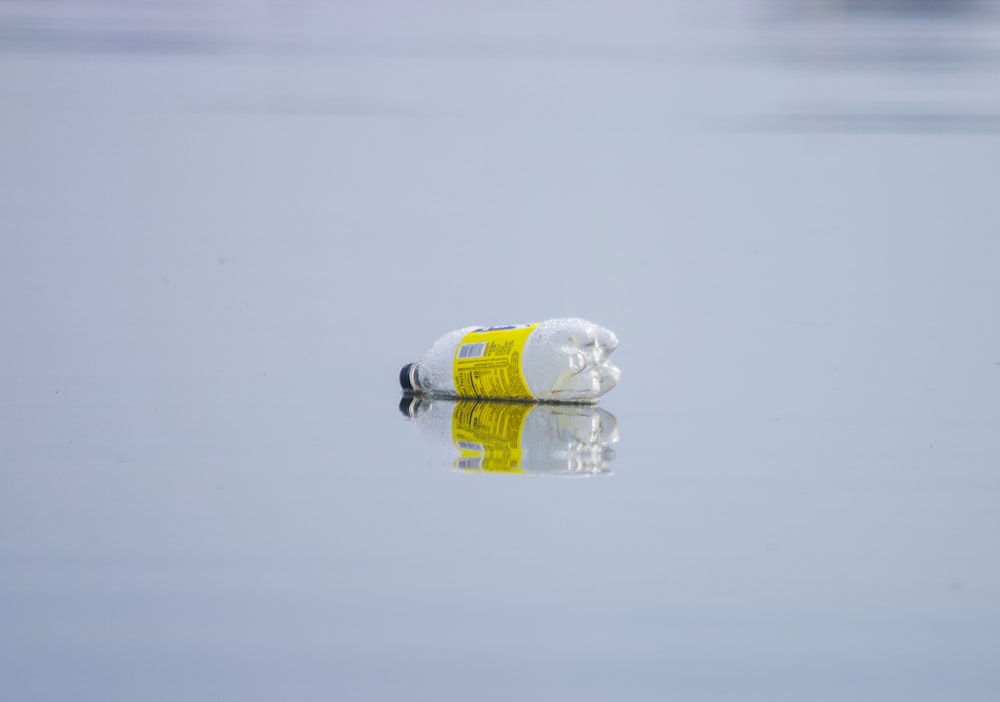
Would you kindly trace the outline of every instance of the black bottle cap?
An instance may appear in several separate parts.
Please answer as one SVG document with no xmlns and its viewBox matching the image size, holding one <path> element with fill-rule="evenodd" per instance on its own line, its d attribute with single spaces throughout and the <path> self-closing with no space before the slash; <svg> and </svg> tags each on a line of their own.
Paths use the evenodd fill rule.
<svg viewBox="0 0 1000 702">
<path fill-rule="evenodd" d="M 399 377 L 399 381 L 403 391 L 412 393 L 416 389 L 413 384 L 411 378 L 411 374 L 414 363 L 411 363 L 404 365 L 400 371 Z"/>
</svg>

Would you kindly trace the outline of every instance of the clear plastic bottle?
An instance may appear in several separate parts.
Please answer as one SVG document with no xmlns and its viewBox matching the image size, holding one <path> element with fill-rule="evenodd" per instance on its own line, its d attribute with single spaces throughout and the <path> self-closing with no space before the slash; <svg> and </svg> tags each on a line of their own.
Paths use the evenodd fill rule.
<svg viewBox="0 0 1000 702">
<path fill-rule="evenodd" d="M 577 318 L 561 318 L 539 323 L 498 327 L 467 327 L 449 332 L 437 340 L 418 361 L 405 365 L 400 372 L 400 383 L 406 393 L 444 397 L 462 397 L 591 404 L 617 384 L 621 372 L 608 359 L 619 343 L 614 333 L 596 324 Z"/>
<path fill-rule="evenodd" d="M 400 405 L 401 412 L 420 428 L 432 451 L 432 463 L 468 473 L 522 474 L 536 476 L 580 477 L 612 473 L 609 464 L 616 456 L 612 446 L 619 441 L 618 423 L 614 415 L 596 406 L 502 402 L 479 400 L 453 400 L 414 396 L 404 398 Z"/>
</svg>

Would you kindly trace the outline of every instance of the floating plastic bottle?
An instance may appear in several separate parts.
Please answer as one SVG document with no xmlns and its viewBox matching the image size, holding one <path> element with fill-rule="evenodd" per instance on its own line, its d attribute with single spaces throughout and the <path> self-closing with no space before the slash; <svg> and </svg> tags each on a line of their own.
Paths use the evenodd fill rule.
<svg viewBox="0 0 1000 702">
<path fill-rule="evenodd" d="M 481 398 L 529 401 L 592 404 L 617 384 L 621 372 L 607 359 L 618 345 L 617 337 L 608 329 L 579 318 L 565 318 L 530 324 L 495 327 L 467 327 L 450 332 L 437 340 L 419 361 L 405 365 L 400 372 L 400 382 L 404 392 L 441 397 Z"/>
<path fill-rule="evenodd" d="M 608 463 L 616 456 L 611 446 L 619 440 L 617 420 L 612 414 L 598 407 L 583 405 L 500 402 L 481 400 L 450 400 L 411 395 L 401 401 L 400 410 L 419 427 L 434 453 L 436 462 L 467 473 L 496 473 L 538 476 L 581 477 L 611 473 Z"/>
</svg>

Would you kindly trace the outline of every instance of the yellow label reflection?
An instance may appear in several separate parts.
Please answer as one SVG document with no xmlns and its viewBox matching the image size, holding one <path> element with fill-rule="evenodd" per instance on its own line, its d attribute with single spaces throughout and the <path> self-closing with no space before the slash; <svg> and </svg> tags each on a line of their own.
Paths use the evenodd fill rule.
<svg viewBox="0 0 1000 702">
<path fill-rule="evenodd" d="M 460 453 L 454 464 L 456 468 L 467 471 L 522 473 L 521 462 L 522 457 L 521 438 L 525 420 L 534 405 L 515 403 L 457 401 L 452 414 L 452 435 L 453 443 Z"/>
</svg>

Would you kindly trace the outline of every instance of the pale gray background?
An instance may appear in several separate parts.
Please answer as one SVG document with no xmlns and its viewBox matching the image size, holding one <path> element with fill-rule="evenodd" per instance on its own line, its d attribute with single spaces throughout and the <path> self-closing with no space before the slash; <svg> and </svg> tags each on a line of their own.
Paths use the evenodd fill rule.
<svg viewBox="0 0 1000 702">
<path fill-rule="evenodd" d="M 0 696 L 5 700 L 994 700 L 1000 698 L 1000 330 L 1000 43 L 994 3 L 883 3 L 865 13 L 854 3 L 525 3 L 0 2 Z M 617 416 L 622 435 L 611 475 L 575 481 L 464 474 L 430 462 L 433 452 L 397 410 L 396 371 L 452 327 L 583 315 L 618 332 L 623 382 L 601 404 Z"/>
</svg>

